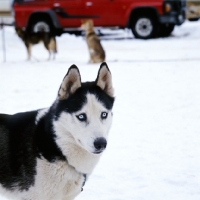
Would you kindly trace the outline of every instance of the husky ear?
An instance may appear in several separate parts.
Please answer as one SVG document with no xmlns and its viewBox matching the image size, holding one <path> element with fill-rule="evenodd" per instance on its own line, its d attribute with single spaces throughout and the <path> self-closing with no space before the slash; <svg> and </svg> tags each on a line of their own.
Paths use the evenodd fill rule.
<svg viewBox="0 0 200 200">
<path fill-rule="evenodd" d="M 114 90 L 112 84 L 112 78 L 111 73 L 106 63 L 104 62 L 103 62 L 100 67 L 96 81 L 97 86 L 98 86 L 110 96 L 113 97 L 114 95 Z"/>
<path fill-rule="evenodd" d="M 72 65 L 69 69 L 67 73 L 62 82 L 58 92 L 58 97 L 60 100 L 65 99 L 66 99 L 72 94 L 80 87 L 81 87 L 81 77 L 78 69 L 76 65 Z"/>
</svg>

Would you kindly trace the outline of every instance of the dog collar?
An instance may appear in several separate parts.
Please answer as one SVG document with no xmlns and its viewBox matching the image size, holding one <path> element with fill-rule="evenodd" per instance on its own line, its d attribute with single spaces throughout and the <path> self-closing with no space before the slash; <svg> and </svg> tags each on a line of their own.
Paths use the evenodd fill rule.
<svg viewBox="0 0 200 200">
<path fill-rule="evenodd" d="M 87 177 L 87 174 L 83 174 L 84 181 L 83 182 L 82 186 L 81 191 L 83 191 L 83 186 L 85 185 Z"/>
</svg>

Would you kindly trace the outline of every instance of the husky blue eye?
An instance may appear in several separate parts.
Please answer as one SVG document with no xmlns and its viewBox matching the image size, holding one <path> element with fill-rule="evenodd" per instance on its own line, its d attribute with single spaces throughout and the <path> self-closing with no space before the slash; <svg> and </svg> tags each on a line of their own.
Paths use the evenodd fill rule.
<svg viewBox="0 0 200 200">
<path fill-rule="evenodd" d="M 101 114 L 101 118 L 104 119 L 106 119 L 108 115 L 108 113 L 106 112 L 102 112 Z"/>
<path fill-rule="evenodd" d="M 86 121 L 87 117 L 86 118 L 86 114 L 82 113 L 82 114 L 76 116 L 78 120 L 82 121 Z"/>
</svg>

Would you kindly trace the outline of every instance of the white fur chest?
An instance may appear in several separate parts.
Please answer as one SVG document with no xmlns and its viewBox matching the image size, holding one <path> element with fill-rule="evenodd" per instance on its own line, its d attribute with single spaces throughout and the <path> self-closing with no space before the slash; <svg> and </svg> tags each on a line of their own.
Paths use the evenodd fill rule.
<svg viewBox="0 0 200 200">
<path fill-rule="evenodd" d="M 20 200 L 56 200 L 54 199 L 61 200 L 73 200 L 81 191 L 85 179 L 82 173 L 77 172 L 76 170 L 65 162 L 59 161 L 54 163 L 50 163 L 47 161 L 43 159 L 38 159 L 37 162 L 37 174 L 35 178 L 35 184 L 28 191 L 17 194 L 20 196 Z"/>
</svg>

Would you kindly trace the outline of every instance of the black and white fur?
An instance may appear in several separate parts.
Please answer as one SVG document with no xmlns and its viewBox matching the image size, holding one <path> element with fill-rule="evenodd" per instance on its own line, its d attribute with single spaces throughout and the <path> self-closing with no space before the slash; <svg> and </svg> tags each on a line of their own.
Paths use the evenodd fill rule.
<svg viewBox="0 0 200 200">
<path fill-rule="evenodd" d="M 35 111 L 13 114 L 15 115 L 0 114 L 0 193 L 14 200 L 72 200 L 80 193 L 85 182 L 94 169 L 107 145 L 107 138 L 112 120 L 112 109 L 114 100 L 111 74 L 106 63 L 102 63 L 99 70 L 96 80 L 92 82 L 81 83 L 81 77 L 78 69 L 74 64 L 70 67 L 60 86 L 57 98 L 50 108 Z"/>
</svg>

